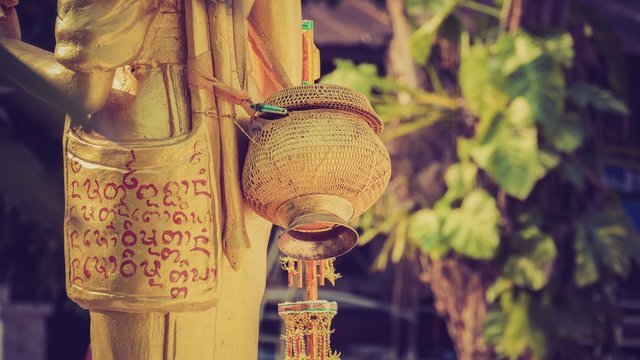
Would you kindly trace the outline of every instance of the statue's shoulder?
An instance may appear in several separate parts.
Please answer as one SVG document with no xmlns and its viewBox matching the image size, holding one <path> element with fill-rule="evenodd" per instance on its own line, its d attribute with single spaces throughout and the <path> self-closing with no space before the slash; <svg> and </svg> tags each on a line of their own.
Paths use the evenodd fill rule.
<svg viewBox="0 0 640 360">
<path fill-rule="evenodd" d="M 157 0 L 58 0 L 58 15 L 56 23 L 56 36 L 57 44 L 55 54 L 59 62 L 66 66 L 75 70 L 88 71 L 98 68 L 105 70 L 112 69 L 127 63 L 133 59 L 139 52 L 150 25 L 155 18 L 159 10 Z"/>
</svg>

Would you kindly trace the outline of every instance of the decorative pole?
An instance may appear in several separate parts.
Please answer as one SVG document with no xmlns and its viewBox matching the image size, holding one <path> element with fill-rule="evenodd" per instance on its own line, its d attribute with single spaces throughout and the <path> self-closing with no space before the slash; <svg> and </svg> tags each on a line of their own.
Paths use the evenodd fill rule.
<svg viewBox="0 0 640 360">
<path fill-rule="evenodd" d="M 285 360 L 300 360 L 305 359 L 314 360 L 339 359 L 340 354 L 332 351 L 330 347 L 331 321 L 337 312 L 337 302 L 318 301 L 318 285 L 324 286 L 327 276 L 335 286 L 335 280 L 341 276 L 335 272 L 333 265 L 335 258 L 315 260 L 306 260 L 282 257 L 283 268 L 288 272 L 288 286 L 293 287 L 296 281 L 298 289 L 302 287 L 303 277 L 306 297 L 305 301 L 290 303 L 282 303 L 278 305 L 278 312 L 285 322 L 285 333 L 282 337 L 285 341 Z M 302 85 L 312 85 L 320 76 L 320 69 L 319 52 L 314 43 L 314 24 L 312 20 L 303 20 L 302 27 L 303 68 Z"/>
<path fill-rule="evenodd" d="M 282 268 L 287 271 L 289 278 L 306 279 L 306 297 L 305 301 L 278 304 L 278 312 L 285 322 L 285 333 L 282 337 L 285 342 L 285 360 L 315 359 L 339 359 L 340 354 L 331 350 L 330 344 L 331 326 L 331 320 L 337 313 L 337 303 L 317 299 L 317 291 L 318 281 L 324 283 L 326 279 L 335 286 L 335 280 L 341 277 L 335 270 L 333 264 L 335 259 L 317 260 L 306 261 L 293 259 L 289 257 L 282 257 Z M 304 274 L 299 273 L 295 268 L 304 267 Z M 324 275 L 319 276 L 320 272 Z"/>
<path fill-rule="evenodd" d="M 331 321 L 337 312 L 337 303 L 318 299 L 318 286 L 328 280 L 333 284 L 338 277 L 333 266 L 334 258 L 348 252 L 358 243 L 358 232 L 347 224 L 353 218 L 360 215 L 378 199 L 388 184 L 391 170 L 389 154 L 378 136 L 382 130 L 382 123 L 366 97 L 353 90 L 338 85 L 314 84 L 319 77 L 319 53 L 313 42 L 313 22 L 304 20 L 302 40 L 303 56 L 303 85 L 286 88 L 271 95 L 256 110 L 251 139 L 244 165 L 242 183 L 245 200 L 258 215 L 285 229 L 278 241 L 279 248 L 287 256 L 281 259 L 283 267 L 288 273 L 289 287 L 305 288 L 305 301 L 279 304 L 278 311 L 285 323 L 286 360 L 319 359 L 339 359 L 339 353 L 333 352 L 330 347 Z M 275 108 L 283 110 L 274 114 Z"/>
</svg>

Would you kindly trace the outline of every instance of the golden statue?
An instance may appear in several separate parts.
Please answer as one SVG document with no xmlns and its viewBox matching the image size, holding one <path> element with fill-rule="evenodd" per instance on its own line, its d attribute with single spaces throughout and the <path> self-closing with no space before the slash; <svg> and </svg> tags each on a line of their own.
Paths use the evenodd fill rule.
<svg viewBox="0 0 640 360">
<path fill-rule="evenodd" d="M 287 229 L 278 244 L 287 257 L 289 286 L 302 288 L 303 267 L 307 301 L 280 304 L 279 311 L 285 323 L 286 359 L 339 359 L 339 354 L 331 349 L 329 338 L 337 303 L 318 300 L 317 286 L 336 279 L 332 258 L 348 251 L 357 243 L 358 235 L 347 223 L 373 205 L 387 186 L 391 171 L 388 153 L 378 136 L 383 124 L 365 97 L 341 86 L 312 84 L 319 76 L 318 52 L 313 43 L 313 23 L 301 20 L 300 1 L 283 0 L 59 0 L 54 54 L 21 42 L 15 0 L 0 0 L 0 42 L 4 48 L 64 94 L 78 102 L 82 114 L 67 115 L 64 137 L 66 287 L 68 296 L 91 313 L 91 347 L 95 359 L 257 359 L 259 308 L 265 286 L 266 248 L 272 222 Z M 247 137 L 250 141 L 241 183 L 241 160 L 247 151 Z M 246 133 L 251 115 L 254 129 Z"/>
<path fill-rule="evenodd" d="M 288 85 L 301 83 L 302 65 L 301 18 L 300 1 L 283 0 L 227 1 L 219 0 L 59 0 L 54 54 L 21 42 L 15 0 L 0 0 L 0 42 L 9 52 L 82 106 L 88 118 L 67 118 L 64 137 L 65 207 L 65 259 L 68 295 L 91 313 L 91 342 L 94 359 L 257 359 L 259 306 L 265 286 L 266 248 L 271 224 L 256 215 L 242 200 L 240 185 L 240 155 L 247 145 L 236 131 L 250 119 L 239 108 L 247 108 L 249 98 L 259 100 Z"/>
</svg>

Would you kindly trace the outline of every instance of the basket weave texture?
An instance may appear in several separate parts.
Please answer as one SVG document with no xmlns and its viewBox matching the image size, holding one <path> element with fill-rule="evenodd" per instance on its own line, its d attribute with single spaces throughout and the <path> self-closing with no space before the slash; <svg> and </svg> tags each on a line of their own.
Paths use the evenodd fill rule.
<svg viewBox="0 0 640 360">
<path fill-rule="evenodd" d="M 349 96 L 355 96 L 354 102 L 342 96 L 346 92 L 333 90 L 342 87 L 321 85 L 304 86 L 305 91 L 298 92 L 299 100 L 290 88 L 273 96 L 280 102 L 268 100 L 271 105 L 295 104 L 294 109 L 307 109 L 297 112 L 289 106 L 289 115 L 277 120 L 261 121 L 262 126 L 254 134 L 246 159 L 243 174 L 243 193 L 253 209 L 264 218 L 276 223 L 276 210 L 287 201 L 304 195 L 323 194 L 340 196 L 352 203 L 355 217 L 367 210 L 380 196 L 389 182 L 391 171 L 389 154 L 374 130 L 382 128 L 380 121 L 366 99 L 361 95 L 348 89 Z M 323 94 L 324 98 L 317 100 L 309 96 L 313 93 Z M 334 104 L 330 100 L 334 93 L 338 95 Z M 324 87 L 314 92 L 305 89 Z M 373 128 L 372 123 L 381 125 Z M 289 224 L 277 224 L 284 227 Z"/>
<path fill-rule="evenodd" d="M 311 86 L 298 86 L 285 89 L 274 94 L 266 100 L 267 104 L 286 108 L 291 111 L 313 109 L 327 109 L 342 110 L 359 115 L 362 119 L 368 123 L 377 136 L 383 131 L 383 124 L 368 100 L 368 99 L 356 91 L 342 86 L 330 84 L 318 84 Z"/>
</svg>

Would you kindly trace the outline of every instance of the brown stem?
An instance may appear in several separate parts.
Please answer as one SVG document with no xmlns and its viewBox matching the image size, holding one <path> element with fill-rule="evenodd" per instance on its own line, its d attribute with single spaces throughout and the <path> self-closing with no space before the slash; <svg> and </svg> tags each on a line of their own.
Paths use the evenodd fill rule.
<svg viewBox="0 0 640 360">
<path fill-rule="evenodd" d="M 509 24 L 509 30 L 511 34 L 515 33 L 519 30 L 522 16 L 523 0 L 513 0 L 510 19 Z"/>
<path fill-rule="evenodd" d="M 393 37 L 389 46 L 387 58 L 388 74 L 399 83 L 411 87 L 417 87 L 420 85 L 418 80 L 417 71 L 412 59 L 409 42 L 410 42 L 411 30 L 406 13 L 406 5 L 405 0 L 386 0 L 386 5 L 392 29 Z"/>
<path fill-rule="evenodd" d="M 485 344 L 483 334 L 484 320 L 487 309 L 487 304 L 485 298 L 486 289 L 493 280 L 495 276 L 489 264 L 483 263 L 478 265 L 472 264 L 461 258 L 453 256 L 441 260 L 423 259 L 423 263 L 429 273 L 430 285 L 435 298 L 435 304 L 438 314 L 445 319 L 450 336 L 459 359 L 463 360 L 494 359 L 493 349 Z"/>
</svg>

